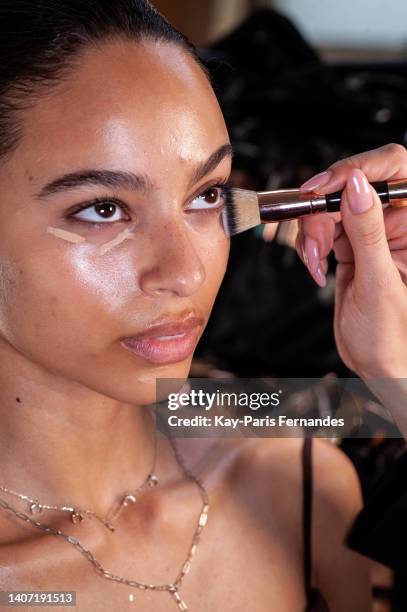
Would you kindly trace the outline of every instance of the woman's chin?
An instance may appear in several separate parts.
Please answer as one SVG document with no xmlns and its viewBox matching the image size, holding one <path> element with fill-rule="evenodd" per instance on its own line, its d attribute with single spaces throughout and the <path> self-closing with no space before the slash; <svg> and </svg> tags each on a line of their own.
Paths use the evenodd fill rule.
<svg viewBox="0 0 407 612">
<path fill-rule="evenodd" d="M 168 364 L 164 366 L 149 367 L 138 371 L 134 374 L 134 384 L 133 388 L 130 392 L 133 397 L 129 403 L 133 403 L 136 405 L 144 405 L 151 404 L 165 400 L 170 393 L 177 393 L 184 385 L 189 375 L 193 355 L 190 355 L 188 358 L 177 363 Z"/>
</svg>

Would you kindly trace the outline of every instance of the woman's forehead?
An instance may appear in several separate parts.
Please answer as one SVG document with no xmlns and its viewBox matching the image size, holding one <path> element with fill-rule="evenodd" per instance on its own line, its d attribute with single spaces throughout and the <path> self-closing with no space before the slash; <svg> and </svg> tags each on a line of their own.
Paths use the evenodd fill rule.
<svg viewBox="0 0 407 612">
<path fill-rule="evenodd" d="M 97 49 L 84 56 L 81 65 L 62 86 L 44 97 L 27 114 L 24 124 L 24 135 L 19 149 L 26 160 L 35 159 L 36 166 L 50 164 L 50 158 L 62 166 L 94 166 L 127 166 L 137 160 L 137 165 L 156 166 L 165 160 L 184 161 L 199 161 L 207 157 L 228 140 L 227 132 L 218 103 L 205 75 L 196 62 L 184 51 L 172 45 L 166 45 L 165 53 L 162 45 L 140 45 L 121 43 Z"/>
</svg>

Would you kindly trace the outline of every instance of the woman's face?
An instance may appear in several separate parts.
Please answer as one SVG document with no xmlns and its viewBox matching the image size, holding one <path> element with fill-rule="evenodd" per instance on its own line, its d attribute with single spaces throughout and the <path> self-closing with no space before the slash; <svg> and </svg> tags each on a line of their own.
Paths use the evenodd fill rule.
<svg viewBox="0 0 407 612">
<path fill-rule="evenodd" d="M 213 187 L 227 181 L 230 171 L 229 137 L 216 99 L 202 71 L 182 49 L 166 44 L 112 41 L 97 49 L 87 50 L 74 74 L 23 114 L 23 136 L 19 147 L 0 168 L 0 324 L 1 344 L 62 379 L 74 382 L 121 401 L 144 405 L 155 400 L 155 378 L 182 378 L 187 376 L 193 351 L 206 323 L 226 267 L 229 243 L 221 224 L 221 189 Z M 147 329 L 163 323 L 162 329 Z"/>
</svg>

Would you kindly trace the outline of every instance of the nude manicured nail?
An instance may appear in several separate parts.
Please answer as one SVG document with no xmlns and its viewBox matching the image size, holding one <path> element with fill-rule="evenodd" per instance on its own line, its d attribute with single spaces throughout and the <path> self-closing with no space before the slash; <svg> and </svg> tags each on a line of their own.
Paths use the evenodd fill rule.
<svg viewBox="0 0 407 612">
<path fill-rule="evenodd" d="M 326 286 L 326 276 L 322 269 L 321 265 L 319 265 L 317 270 L 316 271 L 313 275 L 314 280 L 316 281 L 318 285 L 322 288 Z"/>
<path fill-rule="evenodd" d="M 327 258 L 321 260 L 320 265 L 325 276 L 328 270 L 329 266 L 327 259 Z"/>
<path fill-rule="evenodd" d="M 305 265 L 307 265 L 305 249 L 305 238 L 303 234 L 302 236 L 301 234 L 299 246 L 300 245 L 302 259 Z"/>
<path fill-rule="evenodd" d="M 308 267 L 311 274 L 314 274 L 317 270 L 320 264 L 320 257 L 319 250 L 317 242 L 312 238 L 306 235 L 304 243 L 304 256 L 305 262 Z"/>
<path fill-rule="evenodd" d="M 373 199 L 369 183 L 362 171 L 358 169 L 355 169 L 350 173 L 347 185 L 347 191 L 349 206 L 352 213 L 357 214 L 363 213 L 370 209 L 373 204 Z"/>
<path fill-rule="evenodd" d="M 303 191 L 312 190 L 319 187 L 326 185 L 332 177 L 332 170 L 327 170 L 316 175 L 311 178 L 301 185 L 300 190 Z"/>
</svg>

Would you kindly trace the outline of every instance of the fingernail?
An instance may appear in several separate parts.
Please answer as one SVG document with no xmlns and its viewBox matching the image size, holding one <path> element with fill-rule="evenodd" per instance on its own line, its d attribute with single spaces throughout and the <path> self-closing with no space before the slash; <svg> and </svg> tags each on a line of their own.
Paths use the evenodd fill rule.
<svg viewBox="0 0 407 612">
<path fill-rule="evenodd" d="M 301 185 L 299 189 L 303 191 L 311 190 L 324 185 L 328 183 L 332 176 L 332 170 L 327 170 L 316 175 L 311 178 Z"/>
<path fill-rule="evenodd" d="M 314 280 L 316 281 L 318 285 L 322 288 L 326 286 L 326 276 L 322 269 L 321 265 L 319 265 L 316 271 L 313 275 Z"/>
<path fill-rule="evenodd" d="M 314 274 L 317 270 L 320 263 L 320 259 L 319 250 L 317 242 L 312 238 L 306 235 L 304 245 L 304 258 L 305 262 L 308 267 L 311 274 Z"/>
<path fill-rule="evenodd" d="M 305 250 L 305 237 L 306 236 L 302 235 L 300 240 L 300 244 L 303 262 L 304 262 L 306 266 L 308 264 L 307 260 L 307 256 Z"/>
<path fill-rule="evenodd" d="M 362 171 L 358 169 L 353 169 L 349 176 L 347 184 L 347 191 L 349 206 L 352 213 L 356 214 L 360 214 L 365 212 L 371 208 L 373 204 L 373 200 L 370 186 L 365 176 Z"/>
<path fill-rule="evenodd" d="M 328 270 L 329 266 L 327 259 L 328 258 L 323 258 L 325 259 L 321 260 L 320 265 L 325 276 Z"/>
</svg>

